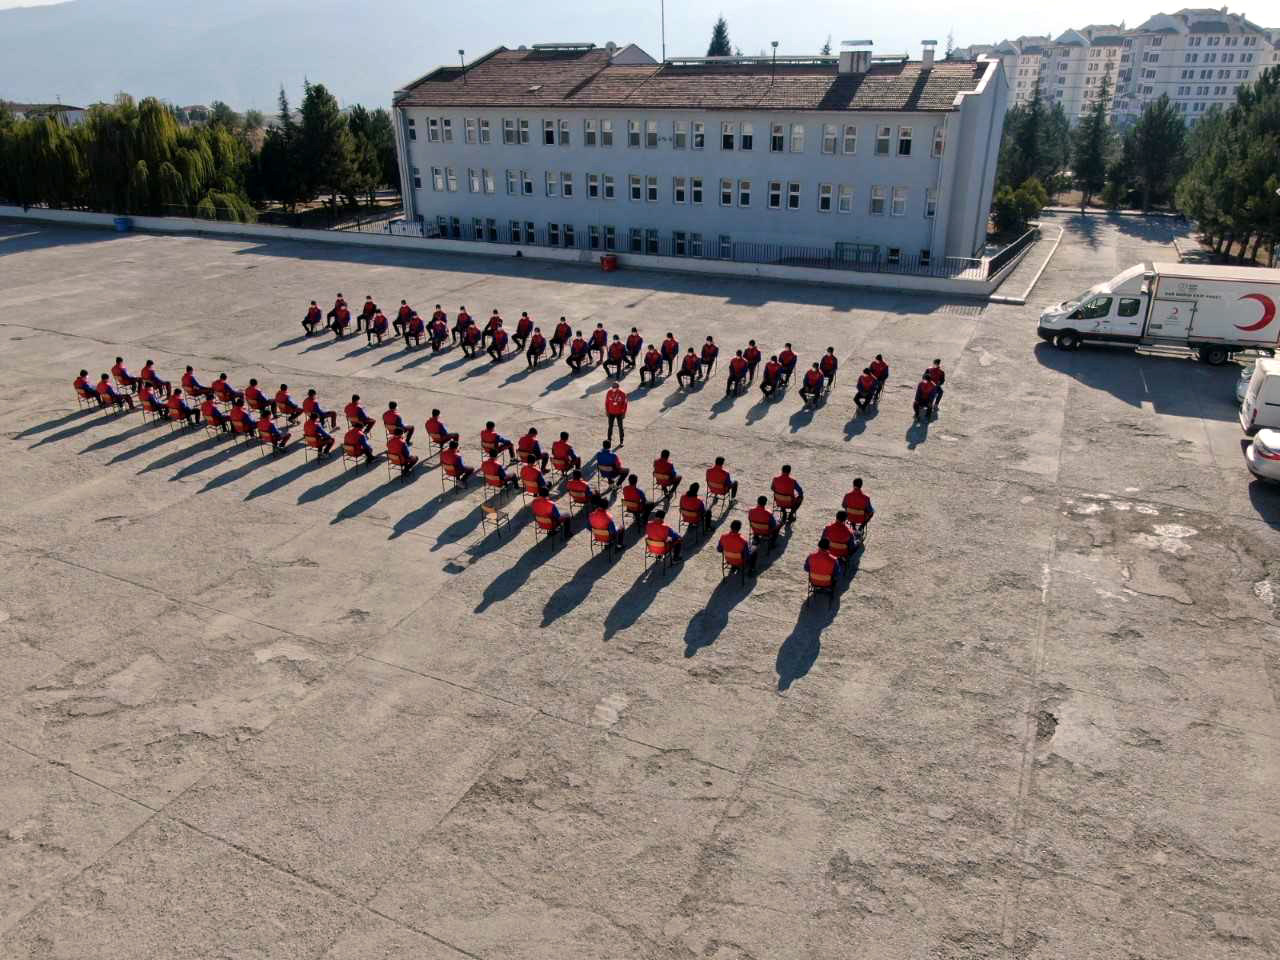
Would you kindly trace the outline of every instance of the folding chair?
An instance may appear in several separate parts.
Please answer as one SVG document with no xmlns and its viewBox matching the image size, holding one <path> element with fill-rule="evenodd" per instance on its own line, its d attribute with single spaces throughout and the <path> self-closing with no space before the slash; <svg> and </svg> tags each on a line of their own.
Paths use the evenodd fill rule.
<svg viewBox="0 0 1280 960">
<path fill-rule="evenodd" d="M 622 511 L 621 515 L 622 523 L 622 530 L 621 539 L 625 543 L 626 533 L 632 527 L 638 525 L 642 522 L 641 518 L 644 508 L 641 502 L 633 498 L 629 499 L 624 495 L 621 502 Z"/>
<path fill-rule="evenodd" d="M 255 428 L 251 427 L 244 421 L 230 420 L 233 436 L 237 438 L 243 438 L 246 444 L 251 446 L 258 442 L 257 432 Z"/>
<path fill-rule="evenodd" d="M 395 470 L 399 469 L 401 483 L 407 483 L 411 476 L 417 464 L 412 462 L 402 454 L 388 452 L 386 458 L 389 482 L 393 478 Z"/>
<path fill-rule="evenodd" d="M 810 573 L 808 575 L 808 589 L 805 601 L 806 605 L 812 597 L 823 592 L 827 595 L 829 608 L 833 603 L 835 590 L 834 579 L 831 575 Z"/>
<path fill-rule="evenodd" d="M 155 422 L 167 418 L 167 413 L 162 411 L 161 407 L 153 401 L 139 401 L 143 422 Z"/>
<path fill-rule="evenodd" d="M 113 380 L 116 386 L 130 393 L 137 393 L 139 381 L 135 377 L 132 383 L 119 375 L 113 374 Z"/>
<path fill-rule="evenodd" d="M 851 575 L 852 567 L 850 562 L 853 555 L 860 546 L 860 542 L 855 531 L 855 536 L 846 542 L 830 541 L 829 551 L 844 564 L 844 572 L 846 576 Z"/>
<path fill-rule="evenodd" d="M 448 440 L 443 434 L 434 434 L 428 433 L 428 460 L 440 455 L 447 448 Z"/>
<path fill-rule="evenodd" d="M 767 545 L 766 554 L 771 552 L 775 545 L 775 531 L 762 521 L 749 520 L 751 528 L 752 542 L 759 544 L 763 543 Z"/>
<path fill-rule="evenodd" d="M 779 524 L 784 523 L 796 500 L 795 496 L 791 494 L 783 494 L 773 491 L 774 509 L 780 514 Z"/>
<path fill-rule="evenodd" d="M 304 435 L 304 462 L 309 462 L 310 456 L 310 451 L 315 451 L 316 460 L 324 460 L 329 458 L 331 454 L 324 452 L 322 443 L 318 437 Z"/>
<path fill-rule="evenodd" d="M 534 518 L 535 522 L 534 526 L 535 546 L 544 536 L 554 544 L 555 537 L 560 534 L 561 526 L 569 522 L 569 517 L 561 515 L 559 519 L 554 521 L 549 517 L 540 516 L 535 514 Z"/>
<path fill-rule="evenodd" d="M 659 499 L 658 494 L 661 493 L 661 499 L 668 502 L 673 492 L 670 488 L 674 485 L 675 477 L 671 474 L 660 474 L 655 472 L 652 476 L 652 488 L 655 500 Z"/>
<path fill-rule="evenodd" d="M 521 487 L 522 503 L 527 504 L 530 499 L 535 499 L 542 494 L 542 486 L 536 479 L 521 479 Z M 546 482 L 544 477 L 543 483 Z"/>
<path fill-rule="evenodd" d="M 550 460 L 550 468 L 549 473 L 554 473 L 554 476 L 549 478 L 550 483 L 558 484 L 563 483 L 570 472 L 570 464 L 569 459 L 552 456 Z"/>
<path fill-rule="evenodd" d="M 646 573 L 651 561 L 660 567 L 664 575 L 670 565 L 673 551 L 670 543 L 666 540 L 654 540 L 646 537 L 644 555 L 644 569 Z"/>
<path fill-rule="evenodd" d="M 179 431 L 179 432 L 196 430 L 200 424 L 200 420 L 193 422 L 185 416 L 177 415 L 171 408 L 166 418 L 168 423 L 170 432 Z"/>
<path fill-rule="evenodd" d="M 344 472 L 348 469 L 349 462 L 358 467 L 361 461 L 365 459 L 364 450 L 353 444 L 348 444 L 344 442 L 342 445 L 342 461 Z"/>
<path fill-rule="evenodd" d="M 704 531 L 703 512 L 686 508 L 682 506 L 680 508 L 680 521 L 684 526 L 684 536 L 688 537 L 689 534 L 696 531 L 700 537 Z"/>
<path fill-rule="evenodd" d="M 497 477 L 486 474 L 482 474 L 483 476 L 485 489 L 491 491 L 486 499 L 486 503 L 493 502 L 495 503 L 503 498 L 504 494 L 508 488 L 506 483 Z"/>
<path fill-rule="evenodd" d="M 96 406 L 101 406 L 102 402 L 96 392 L 84 392 L 77 388 L 75 391 L 78 408 L 79 410 L 90 409 Z"/>
<path fill-rule="evenodd" d="M 607 554 L 611 564 L 621 551 L 621 544 L 615 541 L 609 530 L 599 530 L 590 527 L 591 537 L 589 541 L 589 552 L 593 557 L 597 550 Z"/>
<path fill-rule="evenodd" d="M 595 492 L 599 494 L 603 493 L 606 488 L 612 488 L 614 484 L 613 481 L 620 476 L 621 471 L 611 470 L 605 470 L 604 468 L 598 467 L 594 477 L 595 487 Z"/>
<path fill-rule="evenodd" d="M 481 521 L 482 537 L 487 536 L 488 526 L 492 524 L 495 532 L 501 540 L 501 527 L 505 522 L 509 527 L 510 519 L 509 514 L 497 505 L 493 498 L 481 502 Z"/>
<path fill-rule="evenodd" d="M 443 468 L 441 473 L 442 487 L 442 494 L 447 491 L 449 483 L 452 483 L 454 491 L 460 490 L 465 491 L 466 487 L 462 472 L 456 465 L 446 463 L 442 465 Z"/>
<path fill-rule="evenodd" d="M 721 483 L 714 483 L 708 480 L 707 485 L 707 492 L 706 503 L 708 511 L 713 512 L 722 501 L 727 505 L 730 497 L 730 487 Z"/>
<path fill-rule="evenodd" d="M 721 553 L 722 580 L 727 576 L 738 574 L 745 586 L 746 580 L 746 559 L 743 553 L 734 553 L 726 550 Z"/>
<path fill-rule="evenodd" d="M 499 450 L 496 442 L 481 440 L 482 460 L 488 458 Z M 511 449 L 504 446 L 502 450 L 504 468 L 514 462 L 514 455 Z"/>
</svg>

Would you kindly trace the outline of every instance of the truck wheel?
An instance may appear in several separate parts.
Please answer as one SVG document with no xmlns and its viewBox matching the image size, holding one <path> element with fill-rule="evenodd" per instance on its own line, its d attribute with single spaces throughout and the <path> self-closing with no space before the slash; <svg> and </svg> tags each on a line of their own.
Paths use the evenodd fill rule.
<svg viewBox="0 0 1280 960">
<path fill-rule="evenodd" d="M 1081 343 L 1079 335 L 1073 331 L 1065 331 L 1057 335 L 1055 339 L 1055 345 L 1060 349 L 1069 351 L 1078 349 Z"/>
<path fill-rule="evenodd" d="M 1205 346 L 1200 349 L 1200 359 L 1207 364 L 1216 366 L 1224 364 L 1230 357 L 1230 353 L 1225 347 L 1217 346 Z"/>
</svg>

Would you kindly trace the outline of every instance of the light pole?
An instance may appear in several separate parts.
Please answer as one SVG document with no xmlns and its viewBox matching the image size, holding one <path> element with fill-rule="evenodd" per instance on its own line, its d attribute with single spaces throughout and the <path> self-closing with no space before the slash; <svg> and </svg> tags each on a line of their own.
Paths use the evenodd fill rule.
<svg viewBox="0 0 1280 960">
<path fill-rule="evenodd" d="M 776 77 L 776 54 L 778 45 L 778 41 L 771 41 L 772 51 L 771 84 Z"/>
</svg>

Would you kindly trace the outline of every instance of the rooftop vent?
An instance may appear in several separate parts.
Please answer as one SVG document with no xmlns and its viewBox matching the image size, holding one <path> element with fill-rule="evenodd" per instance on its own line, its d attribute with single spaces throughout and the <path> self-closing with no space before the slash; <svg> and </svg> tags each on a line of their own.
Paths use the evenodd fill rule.
<svg viewBox="0 0 1280 960">
<path fill-rule="evenodd" d="M 936 40 L 925 40 L 921 42 L 923 47 L 922 62 L 922 69 L 927 70 L 931 69 L 934 65 Z"/>
<path fill-rule="evenodd" d="M 532 45 L 532 49 L 536 51 L 575 51 L 579 52 L 586 51 L 596 48 L 594 43 L 557 42 L 550 43 L 541 43 Z"/>
<path fill-rule="evenodd" d="M 528 87 L 527 90 L 528 93 L 534 93 L 542 89 L 543 85 L 541 84 L 535 84 Z"/>
<path fill-rule="evenodd" d="M 872 40 L 858 40 L 856 41 L 842 41 L 838 64 L 838 70 L 839 74 L 856 75 L 865 74 L 870 67 Z"/>
</svg>

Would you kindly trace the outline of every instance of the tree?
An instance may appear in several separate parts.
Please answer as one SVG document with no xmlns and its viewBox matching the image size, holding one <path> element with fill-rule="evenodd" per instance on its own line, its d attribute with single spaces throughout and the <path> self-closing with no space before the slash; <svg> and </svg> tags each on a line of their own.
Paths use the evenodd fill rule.
<svg viewBox="0 0 1280 960">
<path fill-rule="evenodd" d="M 1082 214 L 1093 196 L 1105 187 L 1112 137 L 1107 115 L 1108 79 L 1104 76 L 1098 97 L 1091 110 L 1076 130 L 1073 145 L 1073 167 L 1076 184 L 1081 191 L 1081 210 Z"/>
<path fill-rule="evenodd" d="M 243 125 L 246 130 L 259 130 L 264 126 L 265 120 L 263 113 L 256 109 L 251 109 L 246 111 L 243 117 Z"/>
<path fill-rule="evenodd" d="M 821 55 L 826 56 L 830 56 L 832 51 L 831 41 L 832 37 L 829 33 L 820 51 Z"/>
<path fill-rule="evenodd" d="M 329 193 L 331 204 L 336 206 L 337 194 L 349 192 L 355 179 L 354 146 L 350 132 L 335 99 L 322 84 L 312 84 L 308 81 L 304 85 L 300 146 L 302 196 L 314 196 L 320 193 Z"/>
<path fill-rule="evenodd" d="M 1153 198 L 1162 199 L 1169 194 L 1181 170 L 1185 145 L 1186 126 L 1167 95 L 1163 93 L 1159 99 L 1145 106 L 1138 120 L 1128 134 L 1133 138 L 1135 167 L 1134 173 L 1141 196 L 1142 211 L 1149 209 Z"/>
<path fill-rule="evenodd" d="M 724 17 L 720 16 L 715 23 L 710 43 L 707 52 L 707 57 L 718 56 L 731 56 L 732 48 L 729 37 L 727 23 Z"/>
<path fill-rule="evenodd" d="M 234 130 L 242 125 L 242 117 L 227 104 L 219 100 L 215 100 L 211 105 L 208 123 L 215 126 L 220 125 Z"/>
</svg>

